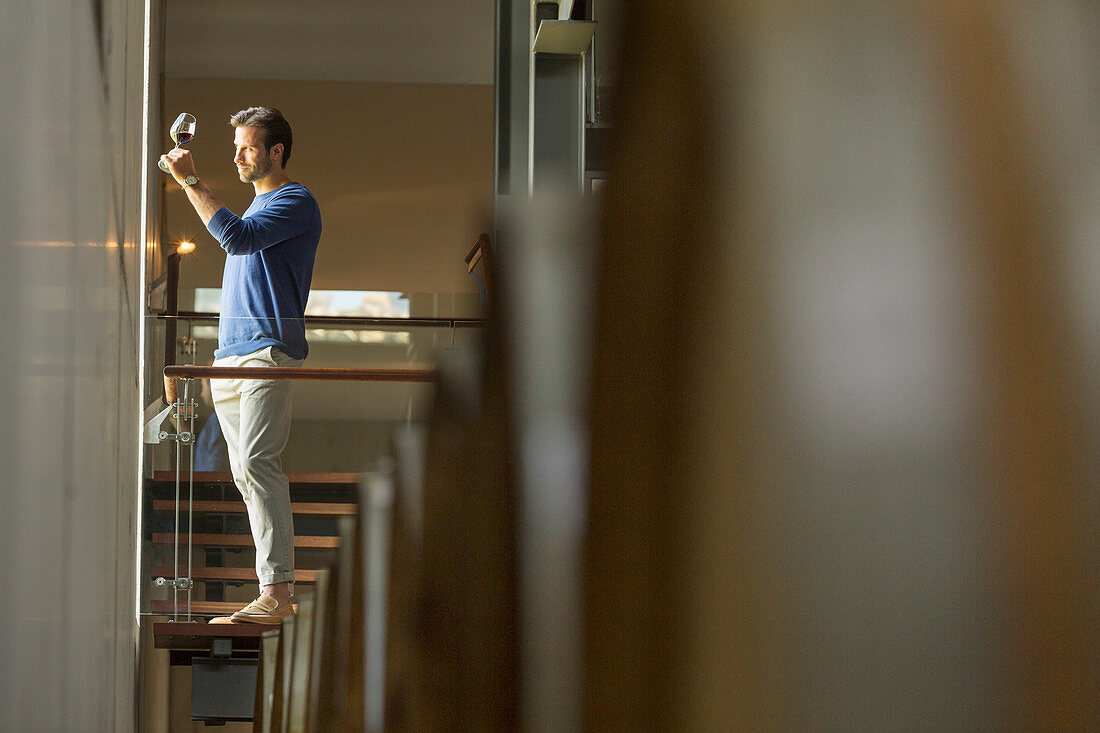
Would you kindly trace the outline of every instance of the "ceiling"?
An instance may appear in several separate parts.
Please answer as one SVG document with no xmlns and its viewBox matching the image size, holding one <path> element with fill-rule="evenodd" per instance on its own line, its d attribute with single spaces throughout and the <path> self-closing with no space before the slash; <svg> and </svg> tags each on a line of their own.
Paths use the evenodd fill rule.
<svg viewBox="0 0 1100 733">
<path fill-rule="evenodd" d="M 165 76 L 174 77 L 271 79 L 492 85 L 495 11 L 495 0 L 405 0 L 397 3 L 374 0 L 272 0 L 259 3 L 215 0 L 166 0 Z"/>
</svg>

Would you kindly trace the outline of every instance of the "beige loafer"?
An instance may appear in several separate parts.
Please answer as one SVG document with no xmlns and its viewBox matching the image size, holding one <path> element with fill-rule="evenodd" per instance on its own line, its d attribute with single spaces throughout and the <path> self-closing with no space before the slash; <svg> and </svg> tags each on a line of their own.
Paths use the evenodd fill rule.
<svg viewBox="0 0 1100 733">
<path fill-rule="evenodd" d="M 283 618 L 294 614 L 294 605 L 288 602 L 280 606 L 277 600 L 270 596 L 262 595 L 229 617 L 231 623 L 239 623 L 279 624 Z"/>
<path fill-rule="evenodd" d="M 230 616 L 216 617 L 207 622 L 211 624 L 256 623 L 275 625 L 281 623 L 282 619 L 295 613 L 296 609 L 294 604 L 289 603 L 279 606 L 276 600 L 268 596 L 261 596 Z"/>
</svg>

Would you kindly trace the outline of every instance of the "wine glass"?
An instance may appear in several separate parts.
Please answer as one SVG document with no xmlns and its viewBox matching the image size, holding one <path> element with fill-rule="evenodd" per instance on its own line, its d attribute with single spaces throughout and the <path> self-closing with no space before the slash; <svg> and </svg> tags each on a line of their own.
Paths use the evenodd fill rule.
<svg viewBox="0 0 1100 733">
<path fill-rule="evenodd" d="M 195 117 L 188 113 L 181 113 L 176 119 L 170 129 L 170 134 L 172 138 L 176 143 L 176 148 L 190 141 L 194 136 L 197 122 Z M 164 161 L 158 161 L 158 165 L 162 171 L 166 173 L 170 172 Z"/>
</svg>

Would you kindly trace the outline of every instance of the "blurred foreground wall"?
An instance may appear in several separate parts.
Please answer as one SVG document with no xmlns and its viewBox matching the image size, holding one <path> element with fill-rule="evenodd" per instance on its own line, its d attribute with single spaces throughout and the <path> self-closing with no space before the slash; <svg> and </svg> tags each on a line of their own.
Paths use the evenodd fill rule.
<svg viewBox="0 0 1100 733">
<path fill-rule="evenodd" d="M 738 3 L 698 0 L 679 4 L 633 2 L 617 108 L 619 121 L 600 259 L 593 381 L 590 510 L 586 552 L 585 717 L 587 730 L 1095 730 L 1098 724 L 1098 503 L 1100 435 L 1100 8 L 1084 2 Z"/>
<path fill-rule="evenodd" d="M 0 12 L 0 241 L 0 599 L 0 731 L 127 731 L 133 729 L 137 632 L 135 589 L 139 415 L 138 354 L 142 181 L 140 171 L 145 7 L 134 0 L 73 3 L 66 0 L 1 1 Z"/>
</svg>

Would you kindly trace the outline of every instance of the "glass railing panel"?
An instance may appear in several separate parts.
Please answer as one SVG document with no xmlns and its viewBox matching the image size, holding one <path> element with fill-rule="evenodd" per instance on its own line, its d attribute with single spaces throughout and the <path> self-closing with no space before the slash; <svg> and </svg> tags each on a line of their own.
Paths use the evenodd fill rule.
<svg viewBox="0 0 1100 733">
<path fill-rule="evenodd" d="M 455 293 L 427 293 L 360 291 L 330 291 L 313 289 L 307 302 L 306 316 L 331 316 L 419 318 L 479 319 L 487 316 L 487 299 L 479 292 Z M 177 301 L 179 312 L 217 312 L 220 306 L 221 290 L 216 287 L 181 287 Z"/>
<path fill-rule="evenodd" d="M 149 590 L 145 613 L 186 617 L 189 600 L 193 618 L 206 618 L 223 612 L 208 602 L 243 605 L 256 595 L 257 585 L 254 573 L 255 555 L 244 504 L 228 470 L 228 455 L 205 380 L 193 380 L 189 395 L 195 403 L 194 428 L 185 419 L 182 430 L 195 431 L 196 440 L 181 445 L 169 440 L 154 447 L 158 454 L 145 489 L 147 561 Z M 293 416 L 288 442 L 282 454 L 282 468 L 291 480 L 291 497 L 294 507 L 294 535 L 304 543 L 295 549 L 295 570 L 304 571 L 303 584 L 311 583 L 311 574 L 332 558 L 339 516 L 355 502 L 360 479 L 382 458 L 390 455 L 397 430 L 425 422 L 435 385 L 428 383 L 295 381 L 293 385 Z M 175 579 L 191 579 L 192 587 L 174 588 Z"/>
<path fill-rule="evenodd" d="M 282 454 L 282 466 L 285 473 L 361 472 L 391 452 L 394 432 L 400 427 L 425 422 L 435 385 L 427 383 L 312 381 L 293 381 L 290 388 L 292 395 L 292 416 L 289 440 Z M 198 393 L 196 417 L 195 471 L 229 471 L 224 446 L 218 439 L 220 428 L 211 397 L 208 380 L 196 380 Z M 171 470 L 174 466 L 170 460 L 162 464 L 163 469 Z"/>
<path fill-rule="evenodd" d="M 170 434 L 166 439 L 146 446 L 147 466 L 143 527 L 143 570 L 149 581 L 142 605 L 143 613 L 181 618 L 202 618 L 221 613 L 226 605 L 242 605 L 255 596 L 254 551 L 243 503 L 229 473 L 224 444 L 220 442 L 208 378 L 177 381 L 184 422 L 166 420 L 161 432 Z M 340 508 L 354 502 L 360 477 L 381 458 L 392 455 L 395 435 L 402 429 L 419 427 L 427 420 L 435 387 L 432 381 L 295 381 L 291 383 L 293 414 L 289 440 L 282 454 L 282 469 L 291 477 L 296 536 L 306 540 L 295 552 L 297 569 L 303 571 L 303 584 L 330 558 Z M 422 375 L 435 369 L 444 355 L 480 349 L 483 328 L 481 323 L 409 319 L 408 323 L 306 322 L 310 353 L 305 369 L 382 370 Z M 175 362 L 210 365 L 216 345 L 216 320 L 204 315 L 178 318 L 151 317 L 147 325 L 150 401 L 159 401 L 165 334 L 176 326 Z M 193 433 L 189 440 L 175 440 L 182 433 Z"/>
<path fill-rule="evenodd" d="M 481 353 L 484 346 L 485 332 L 484 322 L 470 322 L 468 323 L 460 323 L 448 333 L 451 340 L 449 347 L 454 350 L 477 355 Z"/>
<path fill-rule="evenodd" d="M 311 367 L 346 366 L 360 368 L 387 368 L 399 365 L 421 364 L 426 368 L 435 363 L 441 353 L 456 348 L 479 348 L 484 322 L 479 319 L 426 318 L 418 319 L 375 319 L 364 322 L 359 318 L 306 318 L 305 327 L 309 353 L 306 364 Z M 211 364 L 218 344 L 217 320 L 215 316 L 185 315 L 172 319 L 158 317 L 157 329 L 163 333 L 170 320 L 176 323 L 176 363 Z"/>
<path fill-rule="evenodd" d="M 146 380 L 145 404 L 160 396 L 162 389 L 159 381 L 159 374 L 165 363 L 165 344 L 168 337 L 169 320 L 155 316 L 147 316 L 144 321 L 144 336 L 145 342 L 144 367 L 147 373 Z"/>
</svg>

